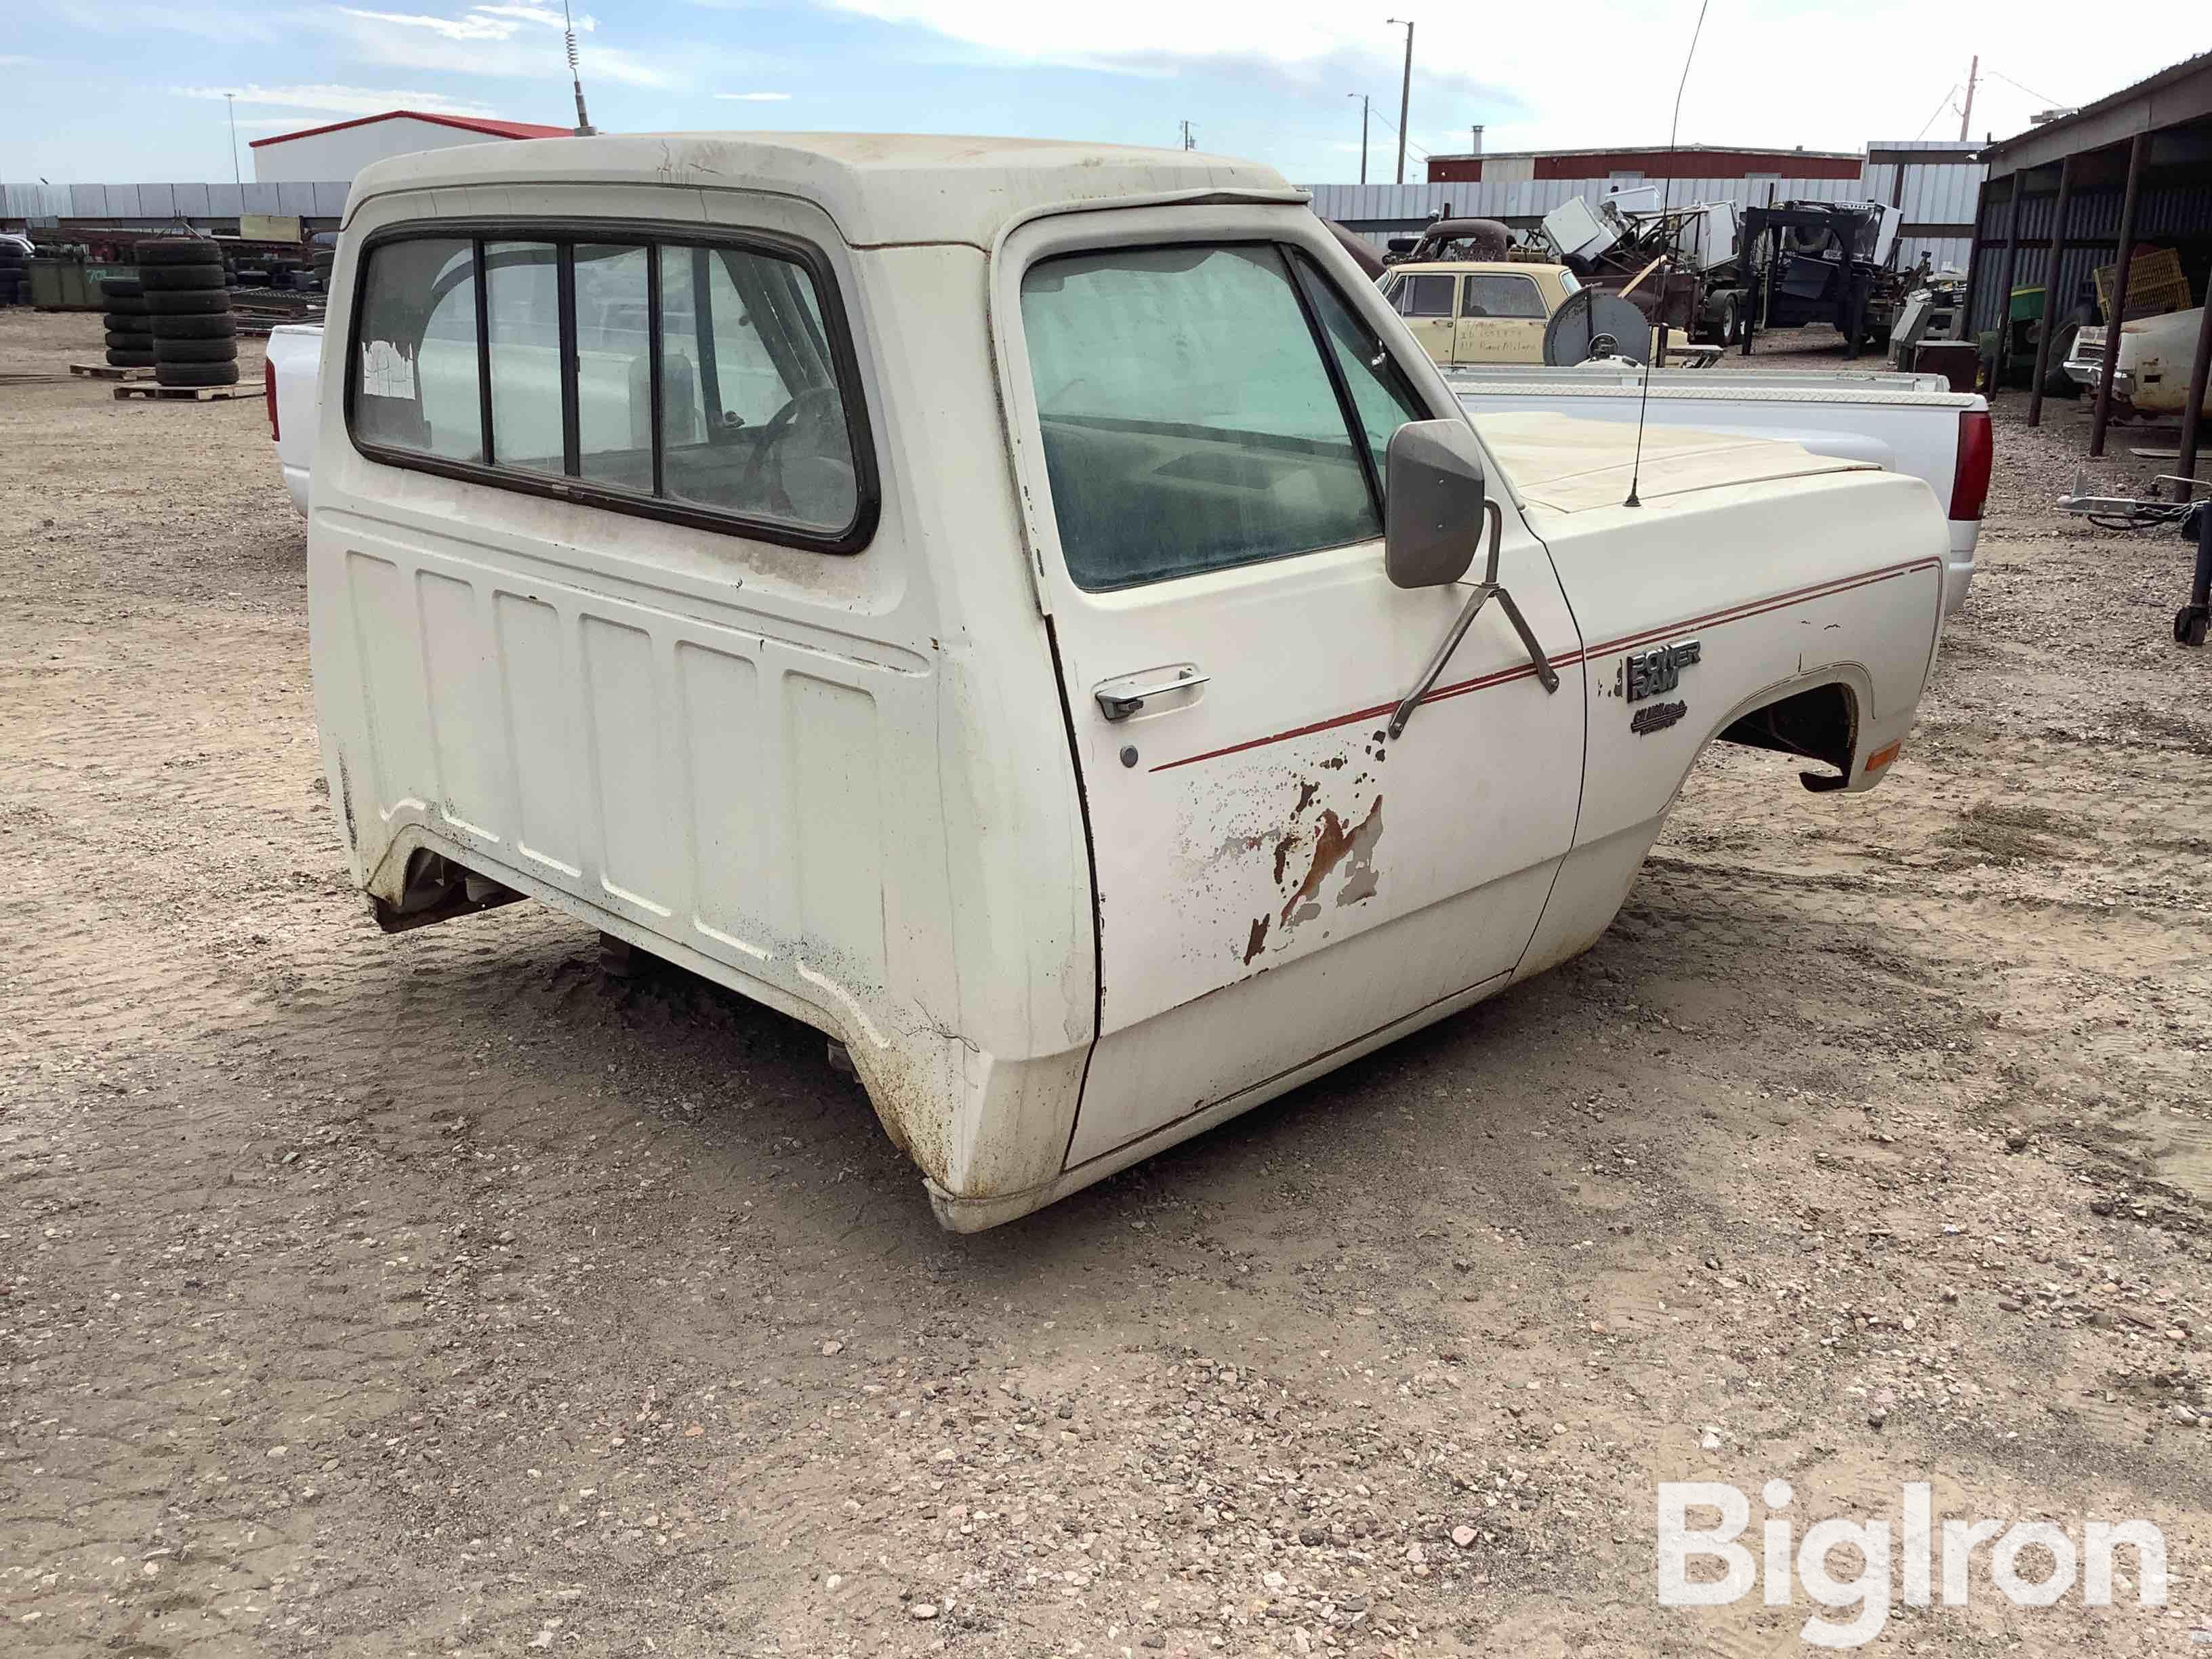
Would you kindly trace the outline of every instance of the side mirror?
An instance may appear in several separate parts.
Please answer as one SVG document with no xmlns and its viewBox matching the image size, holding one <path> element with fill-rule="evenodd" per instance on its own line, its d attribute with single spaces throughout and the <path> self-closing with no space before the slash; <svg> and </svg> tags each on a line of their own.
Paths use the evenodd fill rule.
<svg viewBox="0 0 2212 1659">
<path fill-rule="evenodd" d="M 1398 428 L 1388 445 L 1385 494 L 1385 565 L 1391 581 L 1402 588 L 1418 588 L 1457 582 L 1474 561 L 1483 528 L 1486 485 L 1481 452 L 1472 428 L 1463 421 L 1446 419 L 1411 422 Z"/>
</svg>

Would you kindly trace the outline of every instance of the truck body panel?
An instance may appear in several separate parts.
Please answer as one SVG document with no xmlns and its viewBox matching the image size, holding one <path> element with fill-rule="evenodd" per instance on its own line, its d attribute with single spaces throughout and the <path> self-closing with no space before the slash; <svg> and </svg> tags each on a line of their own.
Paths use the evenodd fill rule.
<svg viewBox="0 0 2212 1659">
<path fill-rule="evenodd" d="M 1940 628 L 1943 521 L 1923 483 L 1789 444 L 1672 434 L 1652 444 L 1630 508 L 1612 427 L 1535 416 L 1468 425 L 1452 389 L 1322 224 L 1267 170 L 1207 158 L 965 139 L 568 139 L 381 162 L 358 180 L 333 284 L 309 520 L 310 604 L 318 726 L 354 877 L 391 927 L 532 896 L 811 1024 L 845 1045 L 886 1129 L 915 1161 L 945 1224 L 963 1231 L 1007 1220 L 1575 952 L 1603 931 L 1698 751 L 1769 705 L 1832 697 L 1848 720 L 1784 738 L 1852 789 L 1873 785 L 1910 723 Z M 1401 587 L 1386 574 L 1386 445 L 1414 421 L 1447 427 L 1482 459 L 1502 585 L 1525 616 L 1541 665 L 1497 604 L 1480 612 L 1393 736 L 1396 712 L 1468 601 L 1466 583 Z M 786 386 L 802 338 L 817 378 L 765 417 L 678 418 L 717 364 L 734 387 L 764 350 Z M 557 276 L 557 353 L 503 296 L 523 269 Z M 855 500 L 850 529 L 797 516 L 827 477 Z M 467 353 L 434 349 L 456 316 L 493 376 L 471 410 Z M 635 313 L 599 302 L 629 268 L 661 276 Z M 742 321 L 710 337 L 719 272 L 741 284 Z M 731 510 L 699 511 L 666 483 L 723 479 Z M 540 405 L 501 415 L 501 374 Z"/>
</svg>

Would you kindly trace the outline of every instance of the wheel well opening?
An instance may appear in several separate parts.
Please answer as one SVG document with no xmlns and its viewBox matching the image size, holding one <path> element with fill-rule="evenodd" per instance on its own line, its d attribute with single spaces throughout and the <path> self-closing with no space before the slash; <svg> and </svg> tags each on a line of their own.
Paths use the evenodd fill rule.
<svg viewBox="0 0 2212 1659">
<path fill-rule="evenodd" d="M 1808 788 L 1834 788 L 1847 781 L 1856 746 L 1856 711 L 1855 699 L 1848 686 L 1832 683 L 1799 691 L 1740 716 L 1718 734 L 1722 741 L 1801 757 L 1834 767 L 1840 775 L 1832 779 L 1803 774 Z"/>
</svg>

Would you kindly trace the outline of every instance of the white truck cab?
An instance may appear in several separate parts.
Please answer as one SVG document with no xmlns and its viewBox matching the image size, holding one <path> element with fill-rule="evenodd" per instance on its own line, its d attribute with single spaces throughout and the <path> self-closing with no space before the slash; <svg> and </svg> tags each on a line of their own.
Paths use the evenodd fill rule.
<svg viewBox="0 0 2212 1659">
<path fill-rule="evenodd" d="M 1532 414 L 1470 421 L 1443 376 L 1297 192 L 1264 167 L 1184 152 L 957 137 L 662 135 L 464 147 L 374 164 L 355 183 L 330 306 L 308 533 L 313 668 L 320 738 L 353 871 L 384 926 L 403 929 L 530 896 L 816 1026 L 847 1047 L 884 1127 L 915 1159 L 945 1224 L 973 1231 L 1024 1213 L 1584 949 L 1609 925 L 1698 752 L 1717 737 L 1803 755 L 1814 787 L 1872 787 L 1908 732 L 1941 630 L 1945 519 L 1924 483 L 1785 443 L 1655 427 L 1636 461 L 1626 427 Z"/>
</svg>

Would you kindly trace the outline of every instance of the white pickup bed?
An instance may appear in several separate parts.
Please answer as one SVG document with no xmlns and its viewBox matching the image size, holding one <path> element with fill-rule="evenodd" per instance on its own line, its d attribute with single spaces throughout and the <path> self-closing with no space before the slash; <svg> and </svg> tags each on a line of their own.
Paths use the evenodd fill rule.
<svg viewBox="0 0 2212 1659">
<path fill-rule="evenodd" d="M 1924 480 L 1946 510 L 1951 542 L 1944 587 L 1947 615 L 1963 605 L 1972 576 L 1985 482 L 1961 491 L 1959 471 L 1969 457 L 1965 416 L 1987 422 L 1987 401 L 1978 394 L 1952 392 L 1940 376 L 1881 372 L 1772 372 L 1725 369 L 1660 370 L 1651 374 L 1647 403 L 1640 369 L 1586 365 L 1571 368 L 1499 366 L 1447 370 L 1446 380 L 1480 427 L 1486 415 L 1548 412 L 1633 426 L 1640 412 L 1650 425 L 1788 441 L 1819 454 L 1868 462 Z"/>
</svg>

